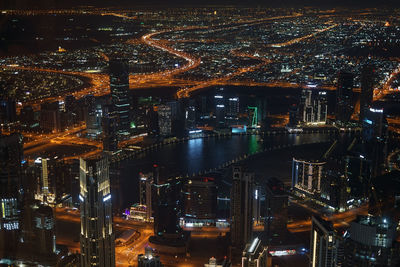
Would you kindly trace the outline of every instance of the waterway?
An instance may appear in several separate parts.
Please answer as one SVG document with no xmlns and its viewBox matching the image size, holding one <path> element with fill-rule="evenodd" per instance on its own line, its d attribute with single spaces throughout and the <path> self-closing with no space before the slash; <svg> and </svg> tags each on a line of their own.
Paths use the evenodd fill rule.
<svg viewBox="0 0 400 267">
<path fill-rule="evenodd" d="M 249 155 L 257 153 L 269 148 L 285 145 L 293 145 L 298 146 L 309 143 L 320 143 L 316 145 L 300 146 L 301 149 L 287 148 L 282 151 L 278 150 L 267 151 L 257 156 L 257 162 L 260 162 L 258 171 L 266 175 L 273 174 L 282 174 L 282 178 L 286 178 L 290 172 L 291 164 L 290 160 L 293 155 L 304 157 L 320 157 L 326 149 L 333 135 L 325 133 L 315 133 L 311 134 L 284 134 L 268 136 L 252 135 L 235 135 L 228 137 L 199 138 L 179 143 L 165 145 L 158 149 L 148 151 L 140 155 L 133 159 L 126 160 L 120 163 L 121 178 L 120 183 L 123 203 L 128 205 L 138 201 L 138 187 L 139 181 L 138 177 L 140 172 L 146 173 L 151 171 L 154 164 L 158 165 L 160 169 L 161 179 L 177 176 L 183 176 L 196 174 L 218 168 L 225 163 L 236 159 L 246 154 Z M 256 166 L 252 166 L 252 170 L 256 171 Z M 265 157 L 265 165 L 263 162 L 263 157 Z M 229 192 L 222 188 L 222 191 Z M 266 169 L 265 170 L 265 166 L 270 166 Z M 225 186 L 229 187 L 229 183 Z"/>
</svg>

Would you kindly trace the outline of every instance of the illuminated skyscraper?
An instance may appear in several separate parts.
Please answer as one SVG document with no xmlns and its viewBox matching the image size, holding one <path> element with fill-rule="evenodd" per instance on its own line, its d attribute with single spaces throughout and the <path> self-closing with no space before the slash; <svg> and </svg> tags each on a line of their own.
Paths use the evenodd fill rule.
<svg viewBox="0 0 400 267">
<path fill-rule="evenodd" d="M 327 92 L 325 91 L 314 89 L 304 89 L 302 93 L 300 104 L 302 115 L 302 119 L 303 123 L 310 124 L 325 124 L 327 119 Z"/>
<path fill-rule="evenodd" d="M 360 104 L 360 113 L 359 120 L 362 124 L 365 118 L 365 114 L 370 107 L 372 103 L 373 99 L 374 74 L 374 70 L 373 66 L 367 65 L 362 69 L 361 78 L 361 83 Z"/>
<path fill-rule="evenodd" d="M 300 192 L 303 194 L 313 195 L 315 193 L 320 193 L 321 189 L 321 181 L 323 178 L 323 169 L 326 162 L 312 161 L 299 160 L 293 158 L 292 169 L 292 189 Z"/>
<path fill-rule="evenodd" d="M 140 194 L 139 200 L 139 204 L 141 205 L 145 205 L 146 207 L 146 219 L 149 220 L 153 217 L 152 200 L 152 193 L 154 181 L 153 180 L 153 175 L 152 173 L 142 174 L 141 172 L 140 176 L 139 187 L 139 196 Z"/>
<path fill-rule="evenodd" d="M 223 93 L 223 89 L 220 89 L 221 92 L 218 92 L 214 97 L 215 109 L 216 125 L 217 129 L 219 127 L 223 127 L 225 124 L 225 115 L 226 111 L 225 104 L 225 99 Z"/>
<path fill-rule="evenodd" d="M 6 250 L 9 256 L 11 253 L 15 253 L 20 229 L 20 214 L 22 207 L 22 192 L 23 194 L 21 179 L 22 172 L 21 165 L 23 154 L 23 139 L 21 134 L 13 134 L 11 135 L 0 135 L 0 254 Z"/>
<path fill-rule="evenodd" d="M 110 84 L 110 89 L 113 103 L 114 107 L 114 111 L 117 116 L 118 120 L 117 127 L 119 138 L 122 139 L 129 134 L 130 124 L 130 112 L 129 89 L 129 63 L 126 61 L 118 59 L 110 60 L 109 64 Z"/>
<path fill-rule="evenodd" d="M 81 267 L 87 267 L 92 266 L 111 267 L 115 266 L 115 258 L 114 235 L 112 221 L 112 213 L 111 196 L 109 174 L 108 160 L 102 156 L 85 159 L 80 158 L 80 193 L 79 197 L 81 201 L 81 205 L 80 209 L 81 215 L 81 235 L 80 239 L 81 253 Z"/>
<path fill-rule="evenodd" d="M 338 260 L 338 249 L 340 244 L 335 231 L 331 222 L 313 216 L 312 219 L 311 237 L 310 252 L 310 267 L 336 267 Z"/>
<path fill-rule="evenodd" d="M 243 252 L 242 257 L 242 267 L 266 267 L 271 266 L 271 261 L 268 257 L 268 252 L 266 247 L 265 247 L 261 244 L 261 240 L 257 237 L 247 244 Z M 268 259 L 269 261 L 270 264 L 268 264 Z"/>
<path fill-rule="evenodd" d="M 354 75 L 350 73 L 346 72 L 340 72 L 338 77 L 338 81 L 336 95 L 336 111 L 335 109 L 336 121 L 339 123 L 348 123 L 354 110 L 353 101 L 353 85 Z"/>
<path fill-rule="evenodd" d="M 44 157 L 41 161 L 42 167 L 42 191 L 43 195 L 47 196 L 49 193 L 49 185 L 48 168 L 48 160 L 50 159 L 44 159 Z"/>
<path fill-rule="evenodd" d="M 237 97 L 232 97 L 228 98 L 228 100 L 227 115 L 231 117 L 236 117 L 240 111 L 240 106 L 239 97 L 235 96 Z"/>
<path fill-rule="evenodd" d="M 252 237 L 253 219 L 253 207 L 254 185 L 254 174 L 245 171 L 243 167 L 237 165 L 233 167 L 233 178 L 231 196 L 231 245 L 236 249 L 242 251 L 246 243 L 249 242 Z"/>
</svg>

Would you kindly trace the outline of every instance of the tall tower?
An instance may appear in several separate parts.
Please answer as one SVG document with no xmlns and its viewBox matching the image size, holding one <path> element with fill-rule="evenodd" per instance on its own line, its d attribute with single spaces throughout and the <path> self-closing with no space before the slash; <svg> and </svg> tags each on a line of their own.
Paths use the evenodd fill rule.
<svg viewBox="0 0 400 267">
<path fill-rule="evenodd" d="M 354 110 L 353 101 L 353 84 L 354 76 L 352 73 L 344 72 L 343 71 L 339 73 L 338 80 L 336 95 L 336 108 L 335 113 L 336 117 L 336 121 L 340 123 L 348 123 Z"/>
<path fill-rule="evenodd" d="M 361 84 L 360 105 L 360 113 L 359 120 L 361 124 L 364 121 L 366 113 L 370 107 L 372 103 L 373 99 L 374 74 L 374 70 L 373 66 L 369 65 L 368 65 L 363 68 L 361 75 Z"/>
<path fill-rule="evenodd" d="M 17 245 L 20 228 L 20 213 L 22 206 L 22 187 L 21 178 L 22 172 L 21 163 L 23 155 L 23 139 L 21 134 L 13 134 L 11 135 L 0 135 L 0 253 L 5 252 L 9 255 L 16 252 Z"/>
<path fill-rule="evenodd" d="M 117 129 L 119 138 L 122 139 L 129 134 L 130 121 L 129 120 L 130 107 L 129 94 L 129 66 L 128 62 L 120 59 L 115 59 L 109 62 L 110 88 L 114 110 L 114 111 L 117 116 L 118 120 Z"/>
<path fill-rule="evenodd" d="M 81 235 L 80 239 L 81 253 L 81 267 L 87 267 L 92 266 L 111 267 L 115 266 L 115 256 L 114 237 L 112 219 L 111 195 L 109 173 L 108 160 L 101 155 L 86 159 L 80 159 L 80 193 L 79 197 L 81 201 Z"/>
<path fill-rule="evenodd" d="M 233 181 L 231 195 L 231 243 L 234 248 L 242 251 L 244 247 L 250 240 L 252 236 L 253 220 L 253 203 L 254 185 L 253 187 L 254 179 L 254 174 L 246 172 L 242 166 L 233 166 Z"/>
</svg>

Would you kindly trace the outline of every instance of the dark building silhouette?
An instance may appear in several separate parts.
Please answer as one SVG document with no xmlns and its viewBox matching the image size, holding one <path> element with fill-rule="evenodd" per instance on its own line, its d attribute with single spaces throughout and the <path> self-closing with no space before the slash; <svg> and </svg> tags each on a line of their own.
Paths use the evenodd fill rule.
<svg viewBox="0 0 400 267">
<path fill-rule="evenodd" d="M 54 257 L 56 250 L 55 222 L 52 208 L 44 205 L 40 205 L 34 212 L 34 227 L 36 244 L 35 248 L 37 251 L 37 253 L 44 257 Z"/>
<path fill-rule="evenodd" d="M 24 126 L 29 127 L 34 124 L 35 121 L 34 116 L 34 112 L 32 107 L 30 106 L 25 106 L 21 109 L 20 114 L 20 116 L 19 116 L 21 124 Z"/>
<path fill-rule="evenodd" d="M 180 254 L 186 254 L 188 242 L 188 236 L 182 229 L 179 224 L 179 219 L 181 215 L 182 208 L 182 198 L 181 194 L 182 190 L 182 183 L 177 180 L 169 182 L 171 183 L 158 184 L 156 183 L 158 179 L 154 179 L 153 192 L 152 191 L 153 203 L 152 205 L 154 213 L 154 235 L 149 238 L 149 242 L 160 252 Z"/>
<path fill-rule="evenodd" d="M 16 121 L 16 101 L 13 99 L 9 98 L 1 99 L 0 97 L 0 124 L 6 124 L 11 123 Z"/>
<path fill-rule="evenodd" d="M 247 172 L 243 166 L 235 165 L 233 168 L 233 175 L 231 197 L 231 244 L 234 249 L 242 251 L 246 243 L 248 243 L 252 237 L 253 221 L 253 212 L 254 174 Z"/>
<path fill-rule="evenodd" d="M 49 103 L 41 104 L 40 115 L 40 128 L 45 131 L 50 132 L 59 132 L 62 130 L 61 126 L 61 120 L 59 106 L 59 101 Z"/>
<path fill-rule="evenodd" d="M 385 164 L 387 153 L 387 140 L 388 142 L 387 130 L 388 126 L 383 109 L 370 108 L 364 111 L 364 119 L 362 122 L 362 141 L 366 151 L 366 157 L 371 161 L 372 165 L 372 170 L 371 168 L 372 176 L 374 177 L 381 174 L 385 168 Z"/>
<path fill-rule="evenodd" d="M 268 238 L 268 243 L 272 238 L 272 234 L 280 233 L 287 230 L 286 226 L 288 218 L 288 195 L 284 188 L 283 182 L 276 178 L 269 178 L 266 185 L 265 206 L 266 210 L 265 221 L 264 227 Z"/>
<path fill-rule="evenodd" d="M 337 123 L 341 124 L 345 124 L 349 122 L 352 114 L 354 110 L 353 99 L 353 90 L 354 74 L 342 71 L 338 74 L 338 81 L 336 93 L 336 108 L 335 112 L 336 118 Z"/>
<path fill-rule="evenodd" d="M 103 107 L 102 127 L 103 139 L 103 150 L 106 151 L 112 152 L 117 150 L 118 148 L 117 132 L 118 128 L 118 119 L 117 115 L 113 112 L 113 106 L 111 105 L 107 105 Z"/>
<path fill-rule="evenodd" d="M 22 180 L 23 141 L 22 135 L 18 134 L 12 134 L 10 135 L 0 135 L 0 255 L 5 253 L 7 255 L 12 258 L 15 254 L 17 250 L 17 246 L 20 234 L 21 226 L 21 214 L 23 197 Z"/>
<path fill-rule="evenodd" d="M 213 178 L 202 177 L 202 178 L 188 180 L 184 187 L 185 201 L 185 221 L 188 222 L 207 221 L 207 220 L 211 221 L 215 220 L 216 216 L 217 200 L 217 188 L 214 182 Z"/>
<path fill-rule="evenodd" d="M 289 122 L 287 126 L 290 127 L 295 127 L 299 124 L 298 113 L 298 105 L 294 104 L 291 104 L 289 108 Z"/>
<path fill-rule="evenodd" d="M 119 139 L 123 139 L 129 134 L 130 124 L 130 111 L 129 88 L 129 62 L 121 59 L 114 59 L 109 62 L 110 85 L 110 89 L 112 98 L 112 102 L 114 107 L 113 112 L 118 117 L 117 126 L 117 131 Z"/>
<path fill-rule="evenodd" d="M 366 111 L 369 109 L 372 103 L 373 99 L 373 88 L 375 80 L 374 69 L 374 67 L 370 65 L 366 65 L 362 70 L 361 77 L 361 83 L 360 104 L 360 114 L 359 119 L 360 123 L 363 123 L 365 116 Z"/>
</svg>

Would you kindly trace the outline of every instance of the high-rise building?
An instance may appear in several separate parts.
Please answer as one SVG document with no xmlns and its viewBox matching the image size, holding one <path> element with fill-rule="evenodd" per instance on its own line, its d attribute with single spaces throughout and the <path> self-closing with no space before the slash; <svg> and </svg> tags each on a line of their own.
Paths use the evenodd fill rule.
<svg viewBox="0 0 400 267">
<path fill-rule="evenodd" d="M 149 220 L 153 217 L 152 198 L 152 194 L 153 186 L 154 182 L 152 173 L 148 173 L 146 174 L 140 173 L 139 182 L 139 204 L 142 205 L 146 206 L 146 219 Z"/>
<path fill-rule="evenodd" d="M 162 267 L 163 265 L 160 260 L 159 256 L 155 256 L 151 247 L 146 247 L 145 250 L 145 254 L 139 254 L 138 257 L 138 267 Z"/>
<path fill-rule="evenodd" d="M 360 114 L 359 119 L 360 123 L 363 123 L 365 116 L 366 111 L 369 109 L 372 103 L 373 99 L 373 89 L 375 76 L 374 73 L 374 67 L 370 65 L 366 65 L 362 70 L 361 77 L 361 83 L 360 104 Z"/>
<path fill-rule="evenodd" d="M 44 256 L 54 256 L 56 252 L 56 242 L 55 227 L 55 223 L 52 208 L 44 205 L 40 205 L 34 212 L 34 228 L 37 246 L 35 246 L 38 253 Z"/>
<path fill-rule="evenodd" d="M 111 105 L 107 105 L 103 107 L 102 129 L 103 135 L 103 150 L 105 151 L 112 152 L 118 150 L 117 129 L 118 118 L 113 111 L 113 106 Z"/>
<path fill-rule="evenodd" d="M 285 191 L 283 182 L 276 178 L 269 178 L 266 185 L 265 205 L 266 211 L 264 228 L 267 235 L 268 241 L 270 246 L 272 239 L 273 235 L 272 233 L 279 235 L 282 231 L 286 231 L 288 229 L 286 228 L 288 217 L 288 193 Z"/>
<path fill-rule="evenodd" d="M 19 116 L 21 124 L 24 126 L 29 126 L 29 127 L 33 125 L 35 121 L 34 116 L 34 112 L 32 107 L 30 106 L 24 106 L 21 110 L 20 112 L 20 116 Z"/>
<path fill-rule="evenodd" d="M 196 104 L 194 99 L 190 99 L 185 109 L 185 121 L 186 129 L 192 129 L 196 127 Z"/>
<path fill-rule="evenodd" d="M 325 124 L 327 119 L 327 92 L 322 90 L 312 89 L 303 89 L 301 97 L 300 106 L 302 114 L 302 122 L 308 124 Z"/>
<path fill-rule="evenodd" d="M 154 175 L 154 183 L 152 197 L 153 197 L 154 223 L 154 235 L 149 238 L 150 245 L 161 253 L 168 253 L 183 254 L 187 252 L 188 241 L 188 237 L 179 225 L 179 218 L 181 217 L 182 205 L 182 198 L 181 194 L 182 190 L 182 183 L 177 180 L 170 183 L 156 184 L 156 175 Z"/>
<path fill-rule="evenodd" d="M 75 100 L 76 101 L 75 97 L 73 95 L 69 95 L 67 96 L 66 96 L 64 101 L 65 103 L 65 108 L 66 112 L 74 112 L 75 110 L 76 104 Z"/>
<path fill-rule="evenodd" d="M 112 212 L 111 195 L 108 160 L 103 155 L 99 155 L 85 159 L 80 158 L 80 193 L 79 197 L 81 201 L 81 205 L 80 209 L 81 215 L 81 233 L 80 237 L 81 255 L 81 265 L 86 267 L 93 266 L 111 267 L 115 265 L 115 257 L 114 236 L 112 220 Z"/>
<path fill-rule="evenodd" d="M 362 141 L 366 151 L 366 157 L 371 161 L 372 165 L 372 176 L 374 177 L 381 174 L 384 171 L 387 154 L 387 140 L 388 142 L 387 130 L 388 126 L 383 109 L 371 108 L 364 111 L 364 119 L 362 122 Z"/>
<path fill-rule="evenodd" d="M 158 115 L 158 122 L 160 135 L 165 136 L 170 136 L 172 133 L 172 111 L 171 106 L 167 105 L 158 105 L 157 109 Z"/>
<path fill-rule="evenodd" d="M 345 236 L 345 245 L 344 266 L 398 266 L 400 257 L 398 243 L 396 246 L 396 223 L 389 218 L 381 217 L 374 217 L 369 215 L 367 216 L 359 216 L 355 221 L 351 222 L 350 228 L 348 231 L 348 235 Z"/>
<path fill-rule="evenodd" d="M 261 186 L 257 185 L 255 187 L 254 185 L 254 189 L 253 208 L 253 219 L 256 224 L 260 224 L 261 222 Z"/>
<path fill-rule="evenodd" d="M 218 128 L 221 127 L 224 127 L 225 123 L 225 115 L 226 111 L 225 104 L 225 98 L 221 91 L 220 93 L 219 91 L 214 97 L 215 109 L 216 127 Z"/>
<path fill-rule="evenodd" d="M 171 111 L 171 132 L 173 136 L 179 137 L 183 137 L 185 134 L 185 120 L 186 122 L 185 113 L 185 107 L 187 103 L 186 101 L 182 100 L 178 100 L 176 101 L 172 101 L 165 103 L 170 107 Z"/>
<path fill-rule="evenodd" d="M 42 170 L 42 191 L 43 195 L 47 196 L 49 193 L 49 182 L 48 163 L 49 159 L 47 159 L 43 158 L 42 160 L 41 158 Z"/>
<path fill-rule="evenodd" d="M 233 176 L 231 196 L 231 245 L 236 249 L 242 251 L 246 243 L 248 243 L 252 237 L 253 221 L 253 207 L 254 185 L 254 174 L 245 171 L 244 167 L 237 165 L 233 166 Z"/>
<path fill-rule="evenodd" d="M 364 142 L 369 142 L 377 140 L 382 140 L 386 139 L 387 132 L 387 124 L 385 119 L 384 110 L 382 109 L 370 108 L 364 112 L 364 119 L 362 122 L 362 137 Z"/>
<path fill-rule="evenodd" d="M 335 112 L 336 118 L 336 122 L 340 124 L 345 124 L 349 122 L 352 114 L 354 110 L 353 99 L 353 88 L 354 74 L 342 71 L 338 75 L 338 81 L 336 93 L 336 108 Z"/>
<path fill-rule="evenodd" d="M 340 241 L 334 228 L 331 222 L 313 216 L 312 219 L 311 235 L 310 250 L 310 267 L 336 267 L 338 262 L 338 250 L 340 245 Z"/>
<path fill-rule="evenodd" d="M 130 111 L 129 88 L 129 62 L 119 59 L 114 59 L 109 62 L 110 85 L 110 89 L 114 108 L 113 112 L 115 113 L 118 119 L 117 128 L 119 139 L 123 139 L 129 134 L 130 124 Z"/>
<path fill-rule="evenodd" d="M 321 183 L 321 201 L 337 211 L 344 211 L 349 209 L 350 203 L 346 202 L 349 200 L 349 192 L 350 187 L 348 186 L 348 182 L 345 175 L 340 172 L 337 169 L 333 168 L 326 171 L 325 172 L 324 180 Z"/>
<path fill-rule="evenodd" d="M 227 115 L 234 118 L 239 114 L 240 110 L 240 102 L 239 97 L 235 96 L 236 97 L 229 97 L 227 103 L 228 101 L 227 111 Z"/>
<path fill-rule="evenodd" d="M 60 132 L 62 129 L 60 116 L 59 101 L 54 101 L 56 102 L 41 104 L 40 113 L 40 128 L 46 131 L 51 132 Z"/>
<path fill-rule="evenodd" d="M 8 98 L 6 99 L 1 99 L 0 97 L 0 124 L 6 124 L 11 123 L 16 121 L 16 101 L 13 99 Z"/>
<path fill-rule="evenodd" d="M 93 138 L 95 138 L 102 133 L 102 116 L 103 118 L 102 110 L 102 106 L 98 103 L 96 104 L 95 104 L 93 109 L 87 114 L 86 121 L 86 125 L 87 133 L 88 137 Z"/>
<path fill-rule="evenodd" d="M 321 181 L 323 178 L 323 169 L 326 162 L 300 160 L 293 158 L 292 171 L 292 189 L 303 194 L 313 195 L 316 193 L 320 193 L 321 187 Z"/>
<path fill-rule="evenodd" d="M 214 182 L 213 178 L 203 177 L 199 179 L 192 179 L 188 180 L 184 187 L 185 201 L 185 221 L 188 222 L 197 223 L 195 222 L 211 221 L 215 220 L 216 216 L 217 200 L 217 188 Z"/>
<path fill-rule="evenodd" d="M 287 126 L 290 127 L 294 127 L 298 126 L 299 122 L 298 117 L 298 105 L 294 104 L 291 104 L 289 108 L 289 122 Z"/>
<path fill-rule="evenodd" d="M 245 248 L 242 254 L 242 262 L 241 266 L 244 267 L 270 267 L 271 265 L 271 257 L 268 257 L 268 252 L 267 248 L 262 245 L 261 240 L 257 237 L 255 237 L 251 242 L 246 244 Z"/>
<path fill-rule="evenodd" d="M 23 139 L 21 134 L 12 134 L 10 135 L 0 135 L 0 254 L 6 250 L 9 256 L 16 252 L 21 223 L 22 196 L 23 192 L 22 185 L 22 170 L 23 148 Z"/>
<path fill-rule="evenodd" d="M 372 164 L 370 160 L 366 157 L 365 153 L 361 153 L 358 155 L 346 155 L 344 158 L 344 174 L 346 179 L 348 183 L 350 197 L 357 199 L 361 199 L 367 197 L 369 193 L 369 184 L 371 177 L 371 166 Z"/>
<path fill-rule="evenodd" d="M 166 184 L 155 184 L 154 187 L 153 202 L 154 218 L 154 234 L 158 237 L 162 238 L 167 237 L 174 235 L 178 238 L 182 231 L 179 225 L 179 219 L 178 215 L 180 203 L 180 190 L 177 185 L 168 183 Z"/>
</svg>

